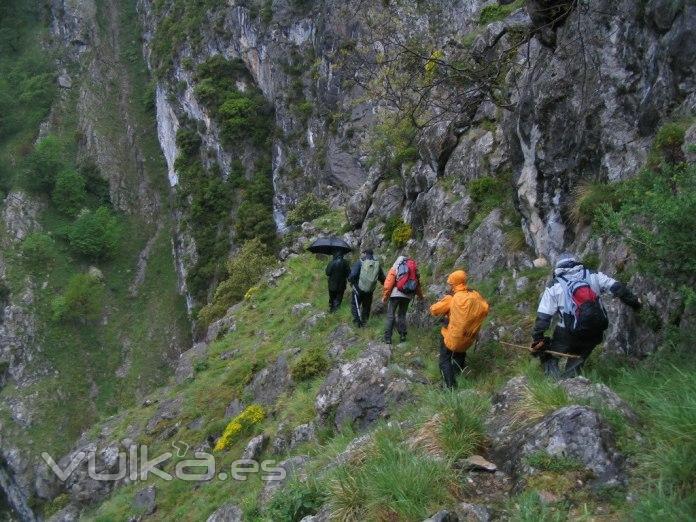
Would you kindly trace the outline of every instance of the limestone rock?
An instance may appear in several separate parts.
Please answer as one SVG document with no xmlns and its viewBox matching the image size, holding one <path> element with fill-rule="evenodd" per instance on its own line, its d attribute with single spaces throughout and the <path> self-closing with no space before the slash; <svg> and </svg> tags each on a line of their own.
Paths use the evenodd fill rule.
<svg viewBox="0 0 696 522">
<path fill-rule="evenodd" d="M 242 456 L 242 459 L 249 460 L 257 460 L 263 451 L 268 442 L 269 438 L 267 434 L 261 434 L 251 439 L 248 443 L 246 447 Z"/>
<path fill-rule="evenodd" d="M 156 509 L 156 490 L 155 486 L 149 486 L 136 493 L 133 499 L 133 505 L 134 509 L 147 515 L 153 514 Z"/>
<path fill-rule="evenodd" d="M 338 428 L 347 425 L 352 425 L 360 429 L 383 417 L 390 402 L 401 400 L 407 395 L 406 382 L 402 379 L 395 378 L 387 366 L 391 353 L 390 346 L 382 343 L 371 343 L 357 360 L 345 363 L 330 373 L 320 389 L 316 399 L 315 406 L 320 422 L 331 422 Z"/>
<path fill-rule="evenodd" d="M 316 431 L 314 424 L 310 422 L 296 427 L 292 432 L 290 440 L 290 450 L 304 443 L 316 441 L 317 440 Z"/>
<path fill-rule="evenodd" d="M 243 511 L 237 506 L 228 502 L 222 506 L 209 516 L 206 522 L 243 522 Z"/>
<path fill-rule="evenodd" d="M 626 419 L 634 424 L 638 422 L 638 417 L 631 407 L 612 390 L 603 383 L 592 383 L 589 379 L 582 377 L 577 377 L 570 379 L 566 379 L 559 382 L 559 386 L 565 390 L 570 398 L 599 404 L 619 413 Z"/>
<path fill-rule="evenodd" d="M 446 510 L 442 510 L 422 522 L 457 522 L 460 520 L 456 514 Z"/>
<path fill-rule="evenodd" d="M 196 362 L 203 359 L 207 353 L 208 349 L 208 345 L 205 343 L 197 343 L 190 349 L 181 354 L 178 361 L 174 377 L 177 384 L 181 384 L 188 379 L 193 378 L 195 374 L 194 369 Z"/>
<path fill-rule="evenodd" d="M 257 373 L 250 384 L 246 387 L 246 391 L 251 394 L 255 402 L 264 405 L 272 405 L 283 392 L 292 385 L 292 380 L 286 355 L 281 355 L 271 364 Z"/>
<path fill-rule="evenodd" d="M 278 467 L 283 468 L 287 474 L 283 480 L 270 480 L 266 482 L 259 498 L 261 504 L 266 505 L 272 499 L 273 495 L 294 477 L 298 477 L 302 479 L 304 469 L 310 460 L 309 456 L 303 455 L 298 455 L 279 462 Z"/>
<path fill-rule="evenodd" d="M 461 503 L 457 506 L 456 511 L 460 522 L 489 522 L 491 519 L 491 513 L 488 507 L 481 505 L 469 503 Z"/>
</svg>

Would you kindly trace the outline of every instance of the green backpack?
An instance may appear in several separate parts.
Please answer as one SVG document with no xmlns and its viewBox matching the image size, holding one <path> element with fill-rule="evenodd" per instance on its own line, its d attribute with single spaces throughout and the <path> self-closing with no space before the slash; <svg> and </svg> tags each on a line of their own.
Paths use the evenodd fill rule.
<svg viewBox="0 0 696 522">
<path fill-rule="evenodd" d="M 358 284 L 359 290 L 363 292 L 373 292 L 374 290 L 379 276 L 380 266 L 378 261 L 373 259 L 369 259 L 362 262 Z"/>
</svg>

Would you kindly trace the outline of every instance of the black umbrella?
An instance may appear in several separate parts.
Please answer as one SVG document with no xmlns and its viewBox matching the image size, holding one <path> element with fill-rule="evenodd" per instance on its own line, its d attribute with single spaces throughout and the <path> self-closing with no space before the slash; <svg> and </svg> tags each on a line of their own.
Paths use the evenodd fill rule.
<svg viewBox="0 0 696 522">
<path fill-rule="evenodd" d="M 316 254 L 321 254 L 332 255 L 338 251 L 342 253 L 348 253 L 353 249 L 342 239 L 335 237 L 323 237 L 325 238 L 320 238 L 313 242 L 308 248 L 309 251 Z"/>
</svg>

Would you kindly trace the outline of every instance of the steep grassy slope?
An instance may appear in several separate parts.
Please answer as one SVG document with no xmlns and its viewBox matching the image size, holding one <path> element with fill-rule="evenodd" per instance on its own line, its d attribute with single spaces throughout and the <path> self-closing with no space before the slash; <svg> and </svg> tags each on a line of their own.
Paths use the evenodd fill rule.
<svg viewBox="0 0 696 522">
<path fill-rule="evenodd" d="M 649 519 L 660 514 L 676 520 L 693 512 L 693 494 L 680 489 L 684 476 L 693 476 L 681 459 L 691 450 L 692 436 L 695 360 L 676 348 L 662 352 L 662 361 L 649 361 L 630 368 L 595 354 L 591 360 L 590 377 L 612 384 L 640 413 L 642 422 L 638 430 L 607 408 L 599 411 L 617 434 L 618 445 L 633 465 L 629 489 L 594 490 L 577 484 L 588 479 L 574 461 L 538 456 L 533 464 L 542 471 L 522 491 L 511 494 L 493 480 L 483 492 L 466 478 L 466 472 L 450 467 L 455 461 L 474 453 L 485 453 L 487 444 L 483 428 L 491 397 L 509 377 L 525 373 L 530 381 L 523 416 L 535 418 L 572 402 L 566 393 L 541 375 L 538 364 L 523 352 L 492 341 L 476 348 L 469 355 L 470 368 L 455 392 L 441 390 L 436 358 L 437 328 L 426 328 L 411 328 L 409 342 L 395 347 L 390 367 L 420 374 L 422 381 L 413 385 L 414 400 L 391 410 L 391 421 L 376 424 L 372 441 L 340 465 L 334 460 L 357 434 L 321 426 L 316 441 L 299 445 L 289 453 L 273 454 L 269 446 L 259 459 L 281 460 L 293 455 L 310 455 L 306 481 L 292 480 L 268 505 L 258 502 L 263 483 L 257 474 L 242 482 L 214 479 L 201 483 L 150 479 L 157 489 L 157 509 L 147 520 L 201 520 L 228 501 L 243 507 L 246 520 L 298 520 L 327 504 L 337 520 L 420 520 L 459 501 L 487 503 L 498 516 L 515 520 L 540 520 Z M 157 411 L 157 402 L 180 396 L 184 400 L 180 416 L 160 422 L 152 433 L 140 435 L 136 442 L 149 444 L 151 455 L 157 455 L 183 443 L 192 448 L 207 448 L 206 439 L 218 437 L 227 423 L 225 408 L 233 399 L 252 400 L 245 388 L 254 374 L 271 365 L 281 353 L 290 354 L 290 366 L 310 351 L 326 357 L 331 332 L 351 320 L 346 306 L 310 326 L 306 320 L 325 308 L 323 261 L 305 255 L 288 262 L 288 272 L 277 281 L 277 286 L 263 286 L 233 314 L 236 330 L 210 346 L 207 355 L 195 363 L 195 377 L 180 385 L 173 384 L 150 397 L 151 406 L 135 408 L 112 422 L 116 439 L 127 430 L 143 426 Z M 264 407 L 265 419 L 236 434 L 227 450 L 214 452 L 218 471 L 227 471 L 252 437 L 265 432 L 272 440 L 277 433 L 315 418 L 314 401 L 327 369 L 291 386 L 272 407 Z M 533 305 L 544 273 L 533 272 L 532 290 L 499 294 L 486 281 L 479 283 L 492 302 L 491 323 L 507 326 L 526 323 L 530 316 L 513 310 Z M 85 518 L 98 521 L 123 520 L 138 513 L 131 500 L 146 484 L 138 483 L 120 488 L 102 505 Z M 353 360 L 371 341 L 381 337 L 382 315 L 373 318 L 368 328 L 354 332 L 356 338 L 342 358 Z M 288 313 L 293 304 L 312 303 L 298 317 Z M 669 451 L 664 445 L 671 435 L 685 444 Z M 162 468 L 170 473 L 181 458 L 173 457 Z M 538 491 L 550 492 L 552 501 L 539 501 Z M 673 349 L 681 367 L 679 372 L 671 365 Z M 680 403 L 669 404 L 673 396 L 680 395 Z"/>
</svg>

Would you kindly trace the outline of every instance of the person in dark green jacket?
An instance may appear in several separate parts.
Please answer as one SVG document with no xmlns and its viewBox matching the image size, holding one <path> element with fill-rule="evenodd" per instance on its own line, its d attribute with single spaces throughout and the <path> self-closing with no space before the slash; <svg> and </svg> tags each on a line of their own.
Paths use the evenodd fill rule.
<svg viewBox="0 0 696 522">
<path fill-rule="evenodd" d="M 345 260 L 342 252 L 336 252 L 333 257 L 332 261 L 327 266 L 325 272 L 328 280 L 329 302 L 329 308 L 330 312 L 336 311 L 342 302 L 344 293 L 347 285 L 347 279 L 350 273 L 350 266 L 347 260 Z"/>
</svg>

